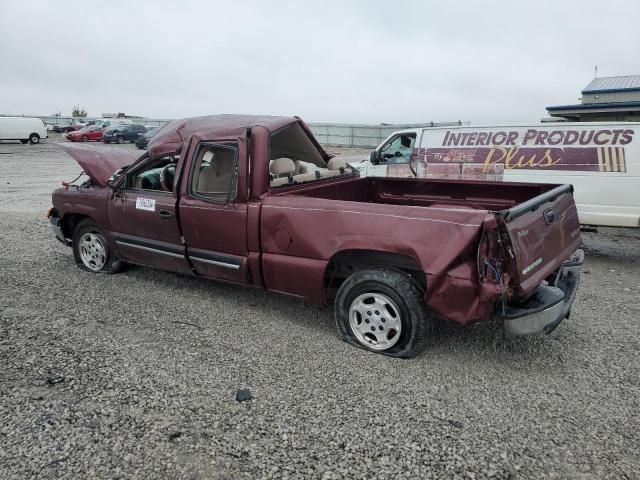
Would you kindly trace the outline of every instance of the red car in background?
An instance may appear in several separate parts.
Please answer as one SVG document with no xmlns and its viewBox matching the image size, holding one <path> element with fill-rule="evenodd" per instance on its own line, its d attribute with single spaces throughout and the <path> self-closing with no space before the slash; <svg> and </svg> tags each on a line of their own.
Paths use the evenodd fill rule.
<svg viewBox="0 0 640 480">
<path fill-rule="evenodd" d="M 67 133 L 66 138 L 69 141 L 76 142 L 83 141 L 81 142 L 94 141 L 101 141 L 103 136 L 104 129 L 99 126 L 93 125 L 79 129 L 81 130 L 74 131 Z"/>
</svg>

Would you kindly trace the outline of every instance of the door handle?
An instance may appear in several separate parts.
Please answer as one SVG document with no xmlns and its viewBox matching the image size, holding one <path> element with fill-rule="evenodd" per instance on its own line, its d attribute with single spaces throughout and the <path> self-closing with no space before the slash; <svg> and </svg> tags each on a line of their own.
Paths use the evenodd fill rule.
<svg viewBox="0 0 640 480">
<path fill-rule="evenodd" d="M 173 213 L 169 211 L 165 210 L 160 210 L 159 213 L 160 218 L 168 221 L 173 219 L 174 217 Z"/>
</svg>

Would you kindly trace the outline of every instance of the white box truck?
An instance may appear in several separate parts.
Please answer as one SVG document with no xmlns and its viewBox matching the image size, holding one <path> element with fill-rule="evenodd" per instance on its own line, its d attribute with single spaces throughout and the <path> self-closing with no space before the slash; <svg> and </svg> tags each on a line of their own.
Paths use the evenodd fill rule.
<svg viewBox="0 0 640 480">
<path fill-rule="evenodd" d="M 371 176 L 412 177 L 440 179 L 460 179 L 497 182 L 503 181 L 566 184 L 572 184 L 581 224 L 591 226 L 640 227 L 640 138 L 640 123 L 625 122 L 611 123 L 549 123 L 534 125 L 420 128 L 394 132 L 371 153 L 369 160 L 350 164 L 364 175 Z"/>
<path fill-rule="evenodd" d="M 40 143 L 41 139 L 48 137 L 46 126 L 40 118 L 34 117 L 0 117 L 0 141 L 6 140 L 21 141 L 24 145 L 28 142 L 32 144 Z"/>
</svg>

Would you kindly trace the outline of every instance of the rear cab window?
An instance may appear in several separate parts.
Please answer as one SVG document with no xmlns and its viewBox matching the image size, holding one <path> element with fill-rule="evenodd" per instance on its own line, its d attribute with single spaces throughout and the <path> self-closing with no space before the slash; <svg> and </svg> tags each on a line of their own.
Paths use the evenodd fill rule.
<svg viewBox="0 0 640 480">
<path fill-rule="evenodd" d="M 338 157 L 325 161 L 322 154 L 299 123 L 294 123 L 274 132 L 271 136 L 269 159 L 269 184 L 271 188 L 276 188 L 325 179 L 346 175 L 357 175 L 356 171 Z"/>
</svg>

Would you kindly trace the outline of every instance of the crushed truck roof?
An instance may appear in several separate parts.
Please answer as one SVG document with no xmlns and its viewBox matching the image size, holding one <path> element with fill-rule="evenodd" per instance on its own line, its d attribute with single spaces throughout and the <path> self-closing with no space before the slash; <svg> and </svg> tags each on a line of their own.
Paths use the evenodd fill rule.
<svg viewBox="0 0 640 480">
<path fill-rule="evenodd" d="M 270 131 L 274 131 L 291 124 L 302 121 L 295 117 L 252 115 L 222 114 L 197 117 L 172 121 L 162 126 L 148 144 L 148 151 L 153 156 L 160 154 L 178 151 L 183 141 L 192 136 L 197 136 L 203 139 L 217 139 L 225 137 L 234 138 L 245 135 L 247 128 L 261 126 Z"/>
</svg>

